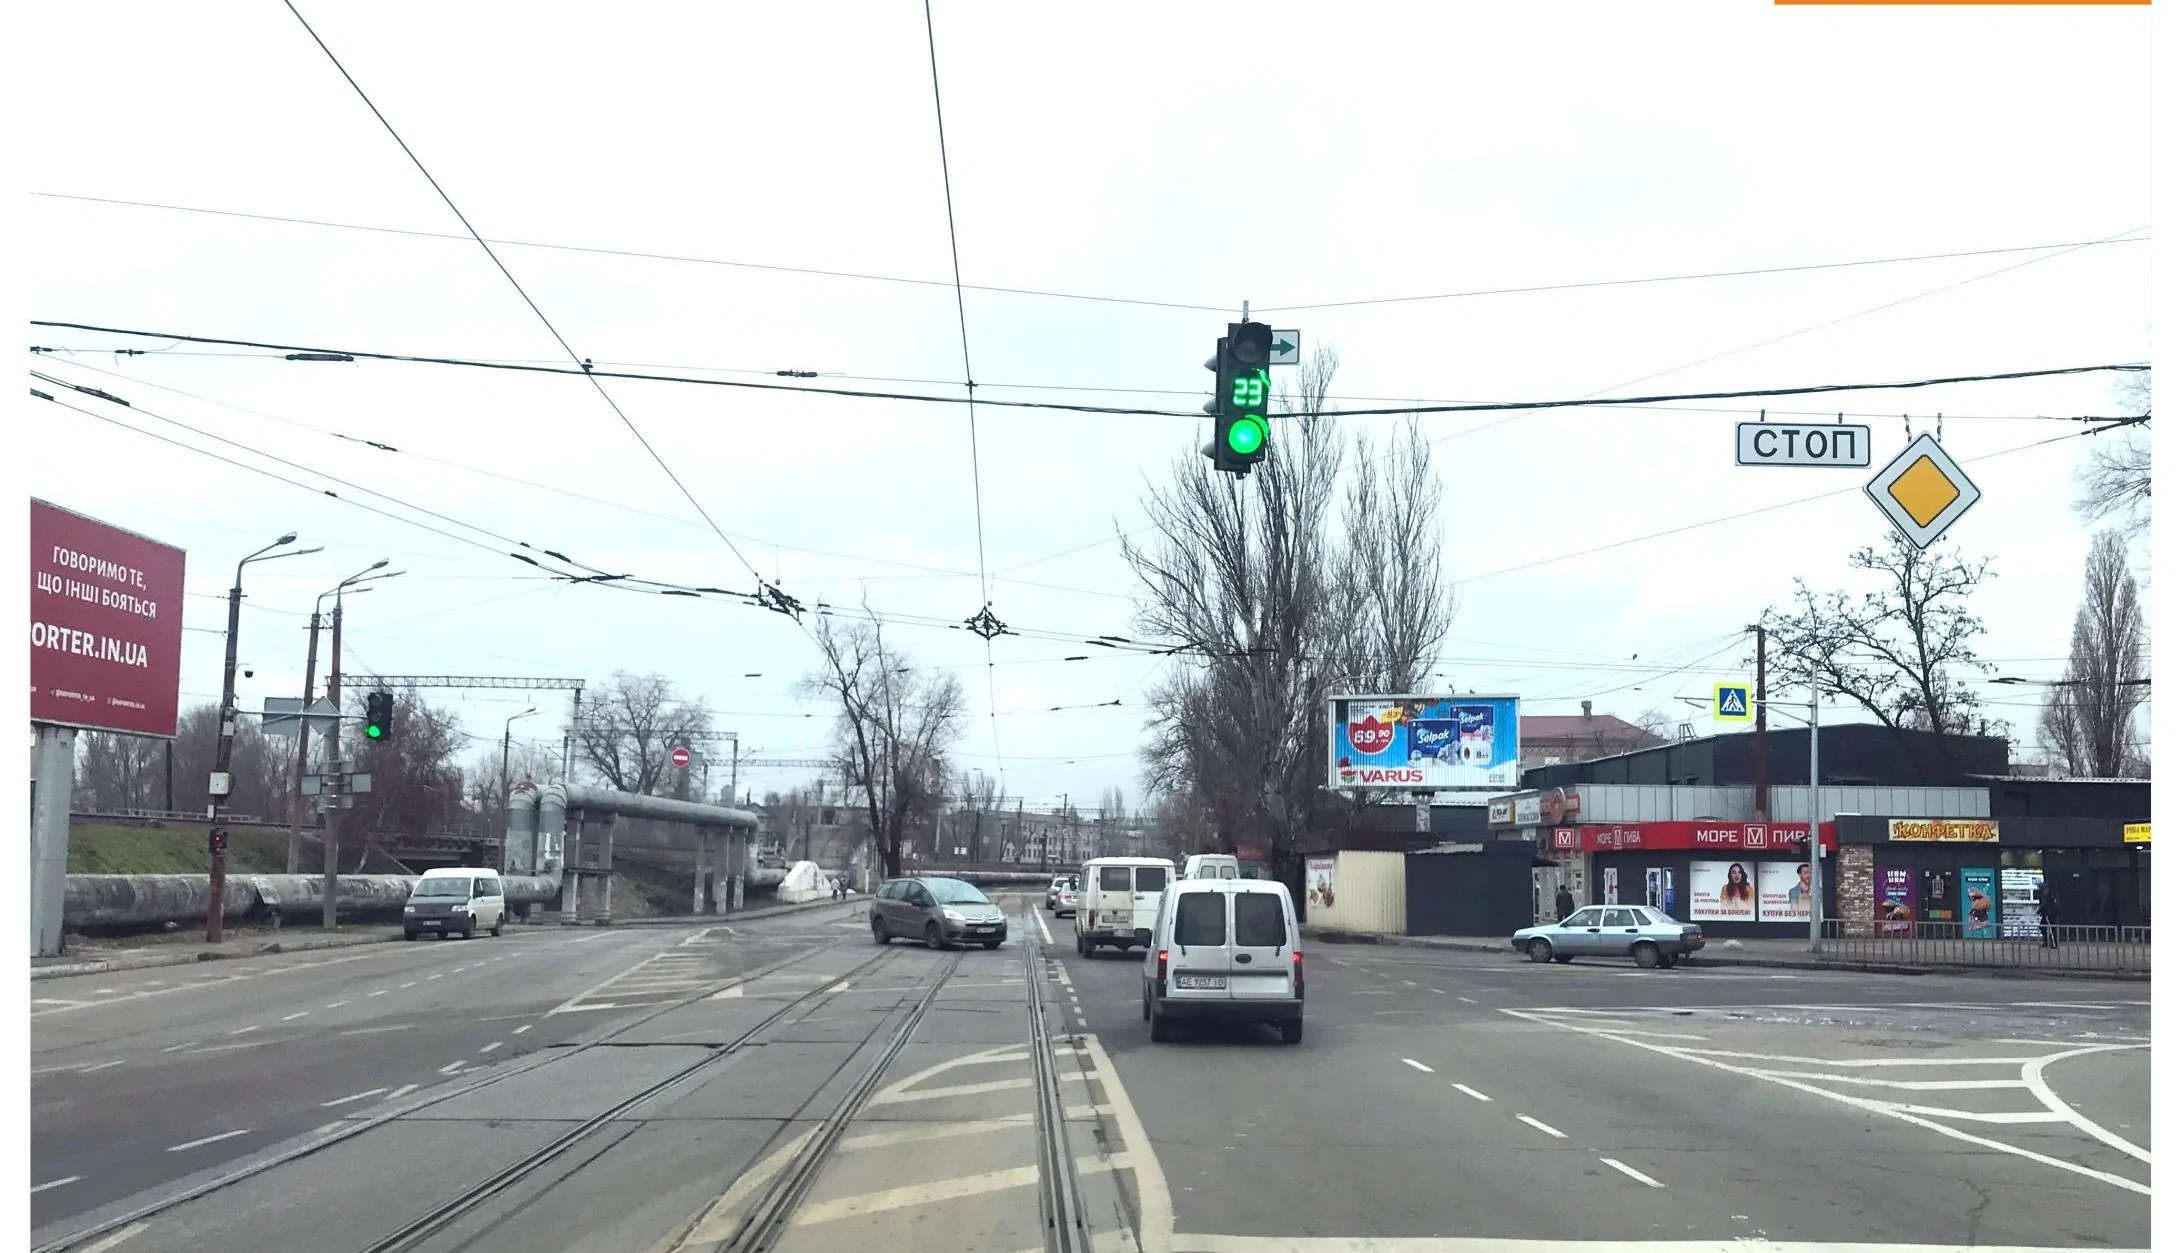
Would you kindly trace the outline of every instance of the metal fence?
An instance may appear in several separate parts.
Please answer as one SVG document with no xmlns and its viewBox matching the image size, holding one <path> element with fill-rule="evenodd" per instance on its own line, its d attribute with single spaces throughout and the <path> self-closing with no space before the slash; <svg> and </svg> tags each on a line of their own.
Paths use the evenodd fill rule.
<svg viewBox="0 0 2182 1253">
<path fill-rule="evenodd" d="M 2149 972 L 2151 968 L 2151 928 L 2060 924 L 2042 926 L 2037 934 L 1987 938 L 1965 934 L 1967 924 L 1956 922 L 1899 922 L 1829 919 L 1823 923 L 1822 955 L 1829 959 L 1858 962 L 1985 967 L 2014 967 Z"/>
</svg>

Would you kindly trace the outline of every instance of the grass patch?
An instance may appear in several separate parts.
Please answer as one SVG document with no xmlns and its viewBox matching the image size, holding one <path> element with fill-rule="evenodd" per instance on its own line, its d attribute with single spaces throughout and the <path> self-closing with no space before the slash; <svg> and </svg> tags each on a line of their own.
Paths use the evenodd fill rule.
<svg viewBox="0 0 2182 1253">
<path fill-rule="evenodd" d="M 209 874 L 208 827 L 204 825 L 171 825 L 161 828 L 87 824 L 70 826 L 67 872 L 73 874 Z M 287 832 L 279 830 L 229 828 L 228 872 L 232 874 L 283 873 L 286 865 Z"/>
</svg>

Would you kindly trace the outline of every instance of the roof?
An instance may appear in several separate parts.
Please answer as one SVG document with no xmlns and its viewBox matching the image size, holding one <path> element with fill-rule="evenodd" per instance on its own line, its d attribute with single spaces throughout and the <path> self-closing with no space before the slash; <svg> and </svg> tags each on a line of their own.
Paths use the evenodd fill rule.
<svg viewBox="0 0 2182 1253">
<path fill-rule="evenodd" d="M 1524 741 L 1602 738 L 1610 740 L 1631 739 L 1651 740 L 1662 738 L 1614 715 L 1524 715 L 1521 719 L 1521 737 Z"/>
<path fill-rule="evenodd" d="M 1996 784 L 2019 785 L 2074 784 L 2096 784 L 2150 786 L 2151 778 L 2140 778 L 2081 776 L 2036 776 L 1981 774 L 1967 774 L 1966 778 L 1990 781 Z"/>
</svg>

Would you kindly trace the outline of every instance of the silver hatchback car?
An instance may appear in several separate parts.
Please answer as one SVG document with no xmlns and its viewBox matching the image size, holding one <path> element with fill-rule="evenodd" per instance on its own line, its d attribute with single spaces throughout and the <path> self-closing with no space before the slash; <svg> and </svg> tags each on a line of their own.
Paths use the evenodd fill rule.
<svg viewBox="0 0 2182 1253">
<path fill-rule="evenodd" d="M 1533 962 L 1568 962 L 1579 956 L 1630 957 L 1642 968 L 1671 968 L 1683 957 L 1703 947 L 1705 940 L 1700 927 L 1676 920 L 1662 910 L 1642 905 L 1598 905 L 1581 908 L 1560 922 L 1527 927 L 1514 933 L 1511 947 L 1528 955 Z"/>
</svg>

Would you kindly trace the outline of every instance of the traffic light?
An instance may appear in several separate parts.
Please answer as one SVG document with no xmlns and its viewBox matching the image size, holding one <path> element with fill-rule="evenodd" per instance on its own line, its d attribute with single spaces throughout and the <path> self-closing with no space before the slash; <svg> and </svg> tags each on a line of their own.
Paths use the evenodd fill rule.
<svg viewBox="0 0 2182 1253">
<path fill-rule="evenodd" d="M 392 731 L 394 704 L 392 692 L 376 691 L 367 695 L 364 733 L 367 739 L 381 741 L 390 738 Z"/>
<path fill-rule="evenodd" d="M 208 832 L 209 851 L 211 855 L 216 857 L 225 855 L 228 850 L 228 833 L 225 828 L 215 827 Z"/>
<path fill-rule="evenodd" d="M 1217 470 L 1243 476 L 1265 455 L 1270 437 L 1266 413 L 1270 392 L 1268 367 L 1272 348 L 1272 330 L 1266 323 L 1246 322 L 1231 325 L 1206 367 L 1216 373 L 1214 397 L 1204 407 L 1215 418 L 1214 439 L 1204 450 Z"/>
</svg>

